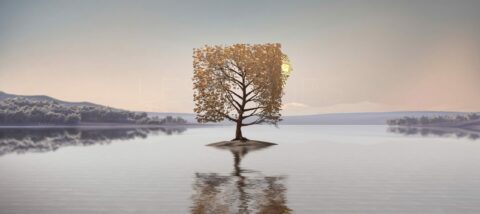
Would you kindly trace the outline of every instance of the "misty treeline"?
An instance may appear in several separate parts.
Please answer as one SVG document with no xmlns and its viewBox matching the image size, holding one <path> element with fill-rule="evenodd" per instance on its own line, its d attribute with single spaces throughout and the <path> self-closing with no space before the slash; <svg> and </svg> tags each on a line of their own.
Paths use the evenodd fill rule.
<svg viewBox="0 0 480 214">
<path fill-rule="evenodd" d="M 183 118 L 167 116 L 166 118 L 150 117 L 144 112 L 134 112 L 98 106 L 65 106 L 52 101 L 35 101 L 23 98 L 13 98 L 0 101 L 0 124 L 68 124 L 91 123 L 126 123 L 133 124 L 156 125 L 185 124 L 186 122 Z"/>
<path fill-rule="evenodd" d="M 429 117 L 425 116 L 419 117 L 407 117 L 396 119 L 387 120 L 387 124 L 390 125 L 406 126 L 419 125 L 427 125 L 443 123 L 458 123 L 472 121 L 480 119 L 480 115 L 476 113 L 472 113 L 470 114 L 463 115 L 447 116 L 439 116 Z"/>
</svg>

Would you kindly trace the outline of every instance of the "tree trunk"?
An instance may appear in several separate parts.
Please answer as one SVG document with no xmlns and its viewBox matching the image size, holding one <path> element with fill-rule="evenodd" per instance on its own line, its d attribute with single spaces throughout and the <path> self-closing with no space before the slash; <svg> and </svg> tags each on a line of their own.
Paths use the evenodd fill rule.
<svg viewBox="0 0 480 214">
<path fill-rule="evenodd" d="M 242 123 L 239 119 L 239 121 L 237 121 L 236 126 L 236 132 L 234 141 L 235 140 L 239 140 L 243 141 L 247 139 L 243 137 L 241 127 L 242 127 Z"/>
</svg>

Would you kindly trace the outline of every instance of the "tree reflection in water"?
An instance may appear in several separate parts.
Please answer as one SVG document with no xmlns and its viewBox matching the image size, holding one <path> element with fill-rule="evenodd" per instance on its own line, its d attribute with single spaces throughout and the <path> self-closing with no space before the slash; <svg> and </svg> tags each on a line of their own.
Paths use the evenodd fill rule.
<svg viewBox="0 0 480 214">
<path fill-rule="evenodd" d="M 279 176 L 265 176 L 258 172 L 241 168 L 240 163 L 247 153 L 265 148 L 267 147 L 237 147 L 233 148 L 226 148 L 233 154 L 234 164 L 234 169 L 231 175 L 222 175 L 215 173 L 195 173 L 193 188 L 194 192 L 192 196 L 193 205 L 190 211 L 195 214 L 214 213 L 291 213 L 291 209 L 286 206 L 286 188 L 284 184 L 285 177 Z"/>
<path fill-rule="evenodd" d="M 456 128 L 435 128 L 415 127 L 389 127 L 387 132 L 402 134 L 406 136 L 414 135 L 425 137 L 431 136 L 446 137 L 467 138 L 471 140 L 476 140 L 480 139 L 480 132 L 472 130 Z"/>
<path fill-rule="evenodd" d="M 0 128 L 0 156 L 7 154 L 14 153 L 19 154 L 33 152 L 45 152 L 54 151 L 62 147 L 69 146 L 83 146 L 99 144 L 108 144 L 115 140 L 126 140 L 138 138 L 146 138 L 148 135 L 153 134 L 164 133 L 168 135 L 176 134 L 180 134 L 187 129 L 183 127 L 158 127 L 154 128 L 28 128 L 24 129 L 16 128 Z"/>
</svg>

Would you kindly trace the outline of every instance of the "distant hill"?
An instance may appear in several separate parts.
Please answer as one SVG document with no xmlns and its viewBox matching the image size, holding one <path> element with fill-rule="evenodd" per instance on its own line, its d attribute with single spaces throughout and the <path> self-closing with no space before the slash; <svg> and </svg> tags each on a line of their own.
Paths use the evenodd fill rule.
<svg viewBox="0 0 480 214">
<path fill-rule="evenodd" d="M 387 120 L 400 118 L 408 116 L 409 117 L 418 117 L 425 116 L 429 117 L 440 116 L 445 116 L 463 114 L 468 114 L 464 112 L 449 112 L 427 111 L 406 111 L 404 112 L 376 112 L 354 113 L 341 113 L 321 114 L 313 115 L 291 116 L 285 116 L 283 121 L 279 124 L 288 125 L 386 125 Z"/>
<path fill-rule="evenodd" d="M 68 102 L 45 96 L 23 96 L 8 94 L 1 91 L 0 108 L 0 126 L 29 126 L 66 125 L 75 126 L 79 125 L 86 126 L 99 125 L 103 126 L 124 125 L 145 125 L 154 126 L 177 125 L 184 125 L 188 122 L 181 118 L 164 116 L 164 118 L 153 117 L 149 117 L 146 112 L 136 112 L 111 108 L 87 102 Z"/>
<path fill-rule="evenodd" d="M 0 101 L 11 98 L 16 98 L 16 97 L 20 98 L 24 98 L 35 101 L 52 101 L 56 102 L 61 105 L 68 106 L 66 107 L 79 106 L 85 106 L 102 107 L 106 107 L 104 106 L 88 102 L 71 102 L 59 100 L 48 96 L 42 95 L 18 95 L 10 94 L 0 91 Z"/>
</svg>

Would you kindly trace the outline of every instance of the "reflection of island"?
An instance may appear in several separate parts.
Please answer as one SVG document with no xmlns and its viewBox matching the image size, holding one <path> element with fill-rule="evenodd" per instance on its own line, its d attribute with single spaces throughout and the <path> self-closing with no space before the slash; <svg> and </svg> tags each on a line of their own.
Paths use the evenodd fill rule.
<svg viewBox="0 0 480 214">
<path fill-rule="evenodd" d="M 396 133 L 405 135 L 407 136 L 412 135 L 416 135 L 425 137 L 430 136 L 446 137 L 467 138 L 472 140 L 476 140 L 480 138 L 480 132 L 475 131 L 466 129 L 452 128 L 436 128 L 414 127 L 389 127 L 388 132 Z"/>
<path fill-rule="evenodd" d="M 291 213 L 291 209 L 287 208 L 285 195 L 287 190 L 284 184 L 285 178 L 280 176 L 265 176 L 257 172 L 243 169 L 239 166 L 243 157 L 249 152 L 256 150 L 266 148 L 264 147 L 238 147 L 229 149 L 232 153 L 234 158 L 234 169 L 231 175 L 222 175 L 215 173 L 195 173 L 195 181 L 193 185 L 194 193 L 192 196 L 193 204 L 191 208 L 191 212 L 196 214 L 205 213 Z M 244 174 L 249 172 L 248 176 Z"/>
<path fill-rule="evenodd" d="M 0 156 L 11 153 L 45 152 L 54 151 L 61 147 L 68 146 L 82 146 L 98 144 L 107 144 L 114 140 L 125 140 L 139 138 L 146 138 L 149 134 L 164 133 L 168 135 L 175 134 L 180 134 L 187 129 L 183 127 L 170 127 L 166 128 L 160 127 L 155 128 L 119 128 L 83 129 L 69 128 L 63 129 L 59 128 L 47 129 L 36 128 L 30 129 L 24 129 L 8 128 L 0 129 Z"/>
</svg>

